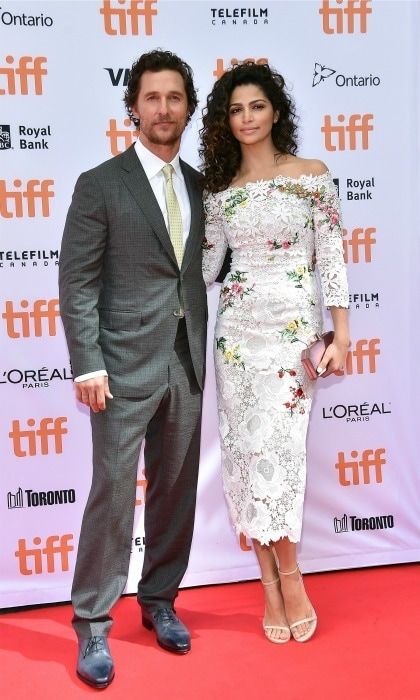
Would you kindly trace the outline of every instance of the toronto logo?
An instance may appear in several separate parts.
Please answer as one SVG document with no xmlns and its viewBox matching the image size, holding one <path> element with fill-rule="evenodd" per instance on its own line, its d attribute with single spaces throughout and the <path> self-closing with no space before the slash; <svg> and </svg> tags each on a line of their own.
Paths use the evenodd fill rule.
<svg viewBox="0 0 420 700">
<path fill-rule="evenodd" d="M 334 517 L 334 529 L 336 534 L 352 531 L 381 530 L 394 528 L 395 523 L 393 514 L 386 515 L 362 517 L 344 514 L 342 517 Z"/>
<path fill-rule="evenodd" d="M 31 489 L 25 489 L 26 499 L 24 504 L 23 490 L 20 486 L 16 493 L 9 491 L 7 494 L 7 505 L 8 509 L 14 509 L 28 507 L 37 507 L 58 505 L 71 503 L 75 503 L 76 499 L 75 489 L 67 489 L 43 491 L 34 491 Z"/>
</svg>

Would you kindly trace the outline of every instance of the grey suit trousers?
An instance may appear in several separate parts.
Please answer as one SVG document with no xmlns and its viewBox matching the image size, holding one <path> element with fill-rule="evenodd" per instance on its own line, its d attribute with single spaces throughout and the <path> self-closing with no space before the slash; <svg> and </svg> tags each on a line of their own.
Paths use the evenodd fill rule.
<svg viewBox="0 0 420 700">
<path fill-rule="evenodd" d="M 141 443 L 145 439 L 145 472 L 147 483 L 145 506 L 145 554 L 142 574 L 138 587 L 138 598 L 140 605 L 151 608 L 172 606 L 188 563 L 193 530 L 199 459 L 202 395 L 196 379 L 189 349 L 185 321 L 180 321 L 173 351 L 168 368 L 167 382 L 146 398 L 114 396 L 103 413 L 91 413 L 93 448 L 93 470 L 92 485 L 83 518 L 72 592 L 74 612 L 73 625 L 79 638 L 107 634 L 112 624 L 110 610 L 122 593 L 126 583 L 130 558 L 136 493 L 137 470 Z"/>
</svg>

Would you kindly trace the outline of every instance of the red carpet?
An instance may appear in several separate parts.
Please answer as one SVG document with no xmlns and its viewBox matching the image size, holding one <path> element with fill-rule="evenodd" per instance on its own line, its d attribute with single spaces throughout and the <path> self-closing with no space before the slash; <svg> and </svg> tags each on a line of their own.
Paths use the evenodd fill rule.
<svg viewBox="0 0 420 700">
<path fill-rule="evenodd" d="M 261 630 L 262 596 L 259 584 L 253 582 L 193 589 L 180 592 L 177 611 L 193 633 L 193 651 L 185 657 L 174 656 L 158 648 L 152 635 L 140 626 L 138 606 L 134 597 L 124 597 L 116 607 L 111 643 L 116 665 L 116 676 L 110 687 L 103 691 L 91 690 L 75 677 L 76 646 L 70 625 L 71 609 L 68 605 L 34 609 L 4 614 L 0 619 L 0 691 L 2 700 L 64 700 L 104 693 L 107 699 L 142 700 L 272 700 L 420 700 L 419 650 L 420 607 L 419 602 L 419 566 L 405 565 L 306 576 L 306 583 L 319 617 L 318 632 L 307 644 L 290 643 L 278 646 L 266 641 Z"/>
</svg>

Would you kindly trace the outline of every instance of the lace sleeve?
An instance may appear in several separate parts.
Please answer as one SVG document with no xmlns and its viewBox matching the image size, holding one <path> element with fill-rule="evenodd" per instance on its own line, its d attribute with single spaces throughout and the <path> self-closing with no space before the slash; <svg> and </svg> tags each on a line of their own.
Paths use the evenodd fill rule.
<svg viewBox="0 0 420 700">
<path fill-rule="evenodd" d="M 203 275 L 206 285 L 212 284 L 216 279 L 222 267 L 228 246 L 224 232 L 222 216 L 222 204 L 219 196 L 210 194 L 205 197 L 204 202 L 204 207 L 206 220 L 205 227 L 205 237 L 203 241 Z"/>
<path fill-rule="evenodd" d="M 349 308 L 349 296 L 346 269 L 344 261 L 342 239 L 342 226 L 340 204 L 336 188 L 329 172 L 324 176 L 320 176 L 318 188 L 313 192 L 313 219 L 315 234 L 315 245 L 317 264 L 319 271 L 324 302 L 326 306 Z"/>
</svg>

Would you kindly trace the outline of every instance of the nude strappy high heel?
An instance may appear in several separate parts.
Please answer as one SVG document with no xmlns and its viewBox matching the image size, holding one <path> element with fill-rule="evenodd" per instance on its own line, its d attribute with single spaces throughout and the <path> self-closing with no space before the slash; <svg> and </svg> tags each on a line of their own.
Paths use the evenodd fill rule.
<svg viewBox="0 0 420 700">
<path fill-rule="evenodd" d="M 311 608 L 311 612 L 309 616 L 294 622 L 289 625 L 291 633 L 297 642 L 304 642 L 309 640 L 313 635 L 316 629 L 317 625 L 317 617 L 314 609 L 308 598 L 309 604 Z M 296 627 L 307 622 L 309 625 L 309 629 L 307 633 L 299 636 L 296 635 L 294 631 Z M 303 586 L 303 581 L 301 573 L 298 564 L 293 571 L 287 572 L 283 572 L 279 570 L 280 576 L 289 576 L 299 572 L 300 580 Z"/>
<path fill-rule="evenodd" d="M 287 643 L 290 639 L 290 630 L 289 626 L 273 625 L 267 625 L 263 619 L 263 627 L 266 638 L 271 642 L 278 644 Z M 269 635 L 272 630 L 281 630 L 289 632 L 287 638 L 275 638 Z M 280 581 L 279 576 L 277 578 L 271 581 L 265 582 L 261 579 L 263 586 L 267 587 L 275 584 Z"/>
</svg>

